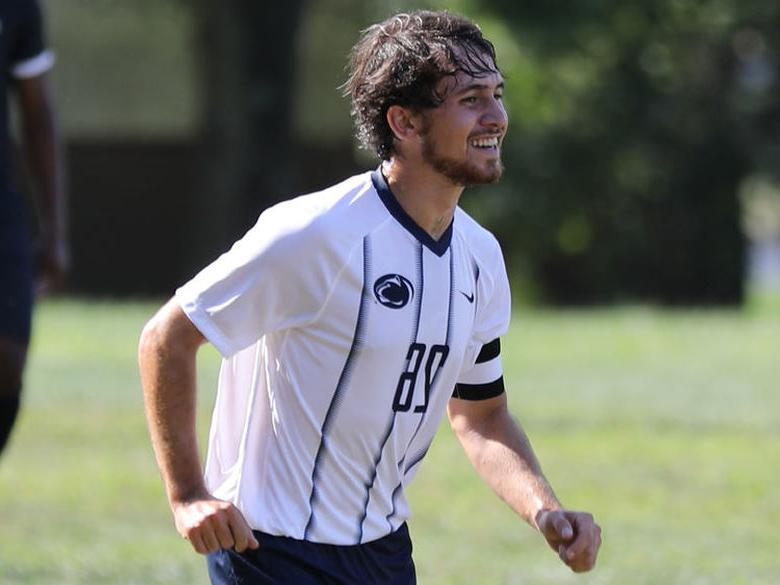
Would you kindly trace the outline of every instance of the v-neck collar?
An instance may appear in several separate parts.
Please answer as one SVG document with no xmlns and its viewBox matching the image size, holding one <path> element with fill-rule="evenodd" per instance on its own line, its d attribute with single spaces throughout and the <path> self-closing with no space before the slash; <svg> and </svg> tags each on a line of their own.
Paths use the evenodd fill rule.
<svg viewBox="0 0 780 585">
<path fill-rule="evenodd" d="M 371 179 L 374 187 L 383 203 L 391 215 L 424 246 L 440 257 L 444 255 L 449 247 L 452 238 L 453 224 L 454 218 L 440 238 L 436 240 L 416 223 L 401 206 L 389 187 L 380 169 L 377 169 L 371 173 Z"/>
</svg>

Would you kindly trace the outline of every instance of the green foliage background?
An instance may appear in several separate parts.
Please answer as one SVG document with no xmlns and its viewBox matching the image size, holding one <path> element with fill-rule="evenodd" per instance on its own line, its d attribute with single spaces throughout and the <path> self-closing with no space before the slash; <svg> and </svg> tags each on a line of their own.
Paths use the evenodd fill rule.
<svg viewBox="0 0 780 585">
<path fill-rule="evenodd" d="M 508 142 L 507 179 L 494 193 L 484 195 L 492 204 L 473 204 L 501 236 L 520 273 L 525 273 L 542 299 L 558 303 L 599 303 L 636 298 L 671 304 L 731 304 L 744 300 L 745 240 L 740 223 L 740 190 L 747 178 L 757 174 L 778 176 L 778 60 L 780 9 L 772 2 L 658 0 L 640 3 L 620 1 L 562 2 L 510 2 L 491 0 L 472 4 L 499 21 L 502 63 L 508 74 L 513 125 Z"/>
<path fill-rule="evenodd" d="M 742 220 L 748 187 L 759 182 L 774 203 L 762 209 L 779 209 L 780 123 L 779 61 L 780 7 L 771 0 L 651 0 L 640 3 L 623 0 L 558 1 L 468 0 L 411 2 L 398 0 L 321 0 L 314 2 L 279 3 L 246 14 L 278 21 L 301 17 L 288 45 L 264 47 L 257 37 L 211 64 L 202 33 L 222 26 L 208 19 L 228 9 L 204 0 L 195 3 L 97 0 L 46 1 L 53 44 L 60 58 L 54 73 L 66 135 L 89 140 L 210 140 L 227 127 L 223 139 L 205 147 L 210 156 L 192 172 L 213 168 L 212 176 L 195 181 L 207 187 L 184 198 L 216 219 L 215 200 L 248 223 L 259 207 L 289 195 L 311 175 L 320 185 L 377 162 L 352 147 L 348 103 L 340 96 L 347 53 L 362 28 L 394 12 L 419 7 L 448 8 L 476 19 L 494 42 L 507 80 L 506 100 L 512 121 L 505 147 L 506 176 L 500 184 L 467 192 L 462 204 L 500 237 L 519 297 L 559 305 L 644 301 L 675 305 L 734 305 L 744 301 L 747 246 Z M 295 53 L 294 89 L 276 92 L 293 103 L 254 112 L 251 101 L 274 93 L 244 81 L 214 93 L 213 71 L 232 71 L 245 66 L 248 52 Z M 199 237 L 185 248 L 220 248 L 225 242 L 209 242 L 209 225 L 227 242 L 236 238 L 239 221 L 223 210 L 224 221 L 195 221 Z M 278 127 L 291 109 L 288 132 Z M 259 75 L 263 68 L 256 65 L 241 75 Z"/>
<path fill-rule="evenodd" d="M 495 0 L 422 3 L 432 8 L 447 8 L 474 17 L 497 46 L 501 66 L 507 78 L 506 101 L 511 121 L 505 152 L 507 172 L 501 184 L 472 190 L 462 204 L 500 236 L 517 289 L 523 297 L 556 304 L 600 304 L 634 299 L 674 305 L 742 303 L 745 293 L 747 242 L 742 223 L 745 185 L 757 179 L 776 186 L 780 164 L 780 108 L 778 66 L 780 7 L 766 0 L 696 2 L 687 0 L 556 2 Z M 338 26 L 324 15 L 347 9 L 347 0 L 319 3 L 307 23 L 327 23 L 335 35 L 302 34 L 301 63 L 314 63 L 318 74 L 301 76 L 302 81 L 317 79 L 316 87 L 328 87 L 354 37 L 355 21 L 369 24 L 395 11 L 419 7 L 421 3 L 372 2 Z M 330 111 L 339 113 L 321 126 L 317 122 L 319 109 L 299 107 L 299 131 L 333 137 L 344 135 L 347 107 L 332 92 L 323 101 Z M 312 92 L 302 92 L 300 104 L 310 103 Z M 774 186 L 772 198 L 780 201 Z"/>
</svg>

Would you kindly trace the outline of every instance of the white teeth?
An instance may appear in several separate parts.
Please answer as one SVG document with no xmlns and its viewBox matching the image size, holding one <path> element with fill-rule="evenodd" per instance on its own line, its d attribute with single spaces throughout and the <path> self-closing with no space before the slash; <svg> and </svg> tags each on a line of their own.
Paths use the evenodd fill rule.
<svg viewBox="0 0 780 585">
<path fill-rule="evenodd" d="M 497 147 L 499 142 L 498 137 L 493 137 L 489 138 L 482 138 L 476 139 L 471 142 L 472 146 L 482 148 L 493 148 Z"/>
</svg>

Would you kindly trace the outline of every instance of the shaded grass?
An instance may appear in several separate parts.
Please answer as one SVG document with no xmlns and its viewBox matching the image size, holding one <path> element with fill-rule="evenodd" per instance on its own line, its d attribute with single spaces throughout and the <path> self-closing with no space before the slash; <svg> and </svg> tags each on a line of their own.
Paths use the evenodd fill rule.
<svg viewBox="0 0 780 585">
<path fill-rule="evenodd" d="M 558 562 L 555 554 L 480 483 L 448 429 L 442 429 L 409 493 L 414 514 L 410 523 L 421 584 L 611 583 L 620 584 L 695 583 L 776 584 L 780 575 L 780 499 L 778 463 L 780 459 L 780 307 L 770 299 L 743 311 L 657 311 L 639 307 L 597 311 L 519 312 L 502 346 L 511 407 L 524 425 L 559 496 L 568 506 L 592 510 L 604 527 L 605 544 L 597 571 L 576 577 Z M 205 565 L 174 532 L 146 433 L 135 360 L 138 332 L 155 307 L 147 303 L 101 303 L 59 300 L 41 305 L 28 374 L 24 410 L 11 446 L 0 462 L 0 582 L 5 584 L 138 583 L 207 583 Z M 208 347 L 201 354 L 201 436 L 205 438 L 218 359 Z"/>
</svg>

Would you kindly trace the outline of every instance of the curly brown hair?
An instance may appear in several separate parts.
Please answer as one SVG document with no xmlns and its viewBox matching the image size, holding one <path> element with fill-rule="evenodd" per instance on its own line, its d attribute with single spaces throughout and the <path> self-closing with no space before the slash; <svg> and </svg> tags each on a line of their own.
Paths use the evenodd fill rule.
<svg viewBox="0 0 780 585">
<path fill-rule="evenodd" d="M 436 107 L 447 97 L 437 90 L 441 79 L 462 72 L 474 77 L 483 77 L 500 71 L 497 66 L 494 46 L 483 35 L 479 27 L 467 18 L 445 11 L 416 11 L 396 15 L 363 31 L 361 37 L 352 50 L 348 69 L 349 77 L 344 86 L 344 94 L 352 100 L 352 114 L 356 129 L 356 135 L 363 148 L 374 151 L 382 160 L 387 160 L 394 152 L 394 135 L 387 122 L 386 115 L 390 106 L 398 105 L 418 111 Z"/>
</svg>

